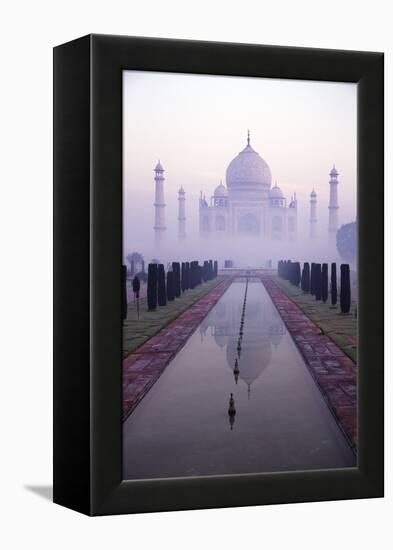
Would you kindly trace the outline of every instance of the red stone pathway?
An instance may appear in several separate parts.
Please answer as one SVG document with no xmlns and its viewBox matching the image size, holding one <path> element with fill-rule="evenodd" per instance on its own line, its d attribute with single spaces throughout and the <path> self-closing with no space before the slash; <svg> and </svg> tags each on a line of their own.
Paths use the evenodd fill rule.
<svg viewBox="0 0 393 550">
<path fill-rule="evenodd" d="M 125 420 L 150 389 L 160 376 L 168 364 L 183 346 L 200 323 L 232 283 L 233 277 L 229 277 L 209 292 L 158 333 L 146 342 L 124 360 L 122 365 L 123 371 L 123 420 Z"/>
<path fill-rule="evenodd" d="M 312 375 L 319 387 L 329 407 L 352 445 L 356 450 L 357 432 L 357 366 L 328 336 L 324 335 L 321 331 L 285 293 L 280 287 L 275 284 L 271 277 L 262 276 L 261 280 L 280 314 L 303 357 Z"/>
</svg>

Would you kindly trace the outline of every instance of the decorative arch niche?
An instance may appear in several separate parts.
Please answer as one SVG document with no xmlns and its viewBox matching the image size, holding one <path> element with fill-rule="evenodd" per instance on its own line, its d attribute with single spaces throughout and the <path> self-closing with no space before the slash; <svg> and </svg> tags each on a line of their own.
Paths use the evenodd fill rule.
<svg viewBox="0 0 393 550">
<path fill-rule="evenodd" d="M 238 229 L 239 233 L 244 234 L 260 234 L 260 222 L 258 218 L 254 215 L 249 213 L 242 216 L 239 220 L 238 225 Z"/>
</svg>

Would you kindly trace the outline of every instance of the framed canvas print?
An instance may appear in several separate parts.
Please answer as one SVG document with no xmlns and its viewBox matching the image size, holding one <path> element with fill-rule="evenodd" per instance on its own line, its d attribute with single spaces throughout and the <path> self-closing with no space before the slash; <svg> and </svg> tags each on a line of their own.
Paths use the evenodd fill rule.
<svg viewBox="0 0 393 550">
<path fill-rule="evenodd" d="M 54 501 L 81 512 L 96 515 L 374 497 L 383 496 L 383 54 L 377 53 L 90 35 L 54 48 Z"/>
</svg>

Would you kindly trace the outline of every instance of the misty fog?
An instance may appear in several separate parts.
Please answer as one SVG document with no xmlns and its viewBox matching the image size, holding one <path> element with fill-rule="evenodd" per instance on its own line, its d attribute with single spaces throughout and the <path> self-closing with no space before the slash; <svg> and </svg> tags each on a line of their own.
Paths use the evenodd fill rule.
<svg viewBox="0 0 393 550">
<path fill-rule="evenodd" d="M 274 268 L 278 260 L 294 258 L 299 261 L 340 261 L 335 245 L 328 237 L 329 172 L 334 163 L 338 169 L 339 225 L 356 220 L 356 84 L 308 82 L 125 71 L 123 81 L 124 103 L 124 161 L 123 224 L 124 257 L 133 252 L 140 252 L 148 263 L 153 257 L 163 263 L 171 261 L 217 259 L 221 268 L 224 260 L 232 260 L 237 267 L 268 267 L 270 260 Z M 260 236 L 211 235 L 207 238 L 200 235 L 199 220 L 199 197 L 202 190 L 208 202 L 221 181 L 226 186 L 225 174 L 228 164 L 244 148 L 247 128 L 251 128 L 252 145 L 270 167 L 272 174 L 272 186 L 277 182 L 289 203 L 295 191 L 297 196 L 297 235 L 294 241 L 264 239 Z M 164 182 L 166 229 L 164 239 L 158 245 L 153 234 L 155 191 L 154 168 L 159 158 L 165 170 Z M 178 191 L 181 185 L 185 190 L 186 240 L 178 239 Z M 310 193 L 314 187 L 317 194 L 317 238 L 310 240 Z"/>
</svg>

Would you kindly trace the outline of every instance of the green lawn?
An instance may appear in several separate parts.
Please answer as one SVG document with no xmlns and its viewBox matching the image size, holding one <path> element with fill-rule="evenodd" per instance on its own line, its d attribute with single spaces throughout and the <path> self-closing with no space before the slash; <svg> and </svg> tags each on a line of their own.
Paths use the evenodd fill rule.
<svg viewBox="0 0 393 550">
<path fill-rule="evenodd" d="M 215 279 L 202 284 L 195 288 L 187 290 L 178 298 L 171 302 L 168 302 L 166 307 L 159 307 L 154 311 L 147 311 L 147 299 L 143 298 L 139 300 L 140 311 L 139 320 L 137 316 L 136 304 L 132 303 L 128 305 L 127 319 L 123 323 L 123 358 L 127 356 L 167 325 L 198 300 L 205 295 L 225 278 L 220 276 Z"/>
<path fill-rule="evenodd" d="M 283 290 L 304 312 L 311 320 L 320 327 L 322 331 L 326 334 L 352 359 L 357 363 L 357 319 L 354 314 L 357 304 L 353 302 L 351 308 L 351 313 L 343 316 L 340 312 L 339 302 L 336 308 L 332 308 L 329 299 L 325 304 L 321 301 L 315 300 L 315 297 L 305 293 L 288 282 L 276 276 L 272 278 Z"/>
</svg>

